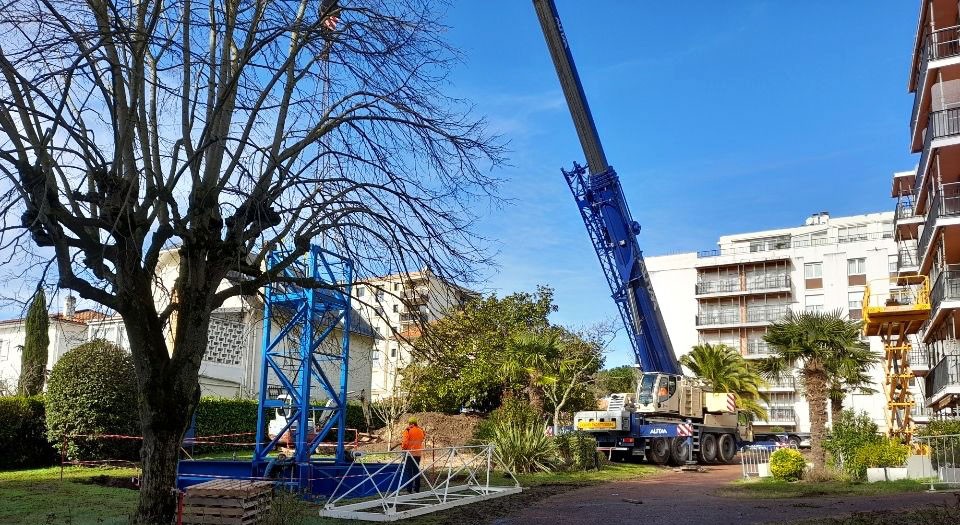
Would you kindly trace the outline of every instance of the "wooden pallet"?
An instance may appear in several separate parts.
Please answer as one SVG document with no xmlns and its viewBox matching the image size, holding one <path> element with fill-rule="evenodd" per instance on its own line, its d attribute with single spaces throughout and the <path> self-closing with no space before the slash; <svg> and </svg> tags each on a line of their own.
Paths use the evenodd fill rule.
<svg viewBox="0 0 960 525">
<path fill-rule="evenodd" d="M 187 488 L 184 495 L 182 521 L 183 525 L 253 525 L 269 511 L 272 494 L 273 482 L 230 479 L 221 479 L 198 484 Z"/>
</svg>

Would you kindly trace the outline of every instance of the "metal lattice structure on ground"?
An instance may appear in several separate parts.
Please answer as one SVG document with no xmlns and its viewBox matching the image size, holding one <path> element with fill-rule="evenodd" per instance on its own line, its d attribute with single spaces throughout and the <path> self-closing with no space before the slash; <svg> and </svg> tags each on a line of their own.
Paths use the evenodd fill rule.
<svg viewBox="0 0 960 525">
<path fill-rule="evenodd" d="M 438 448 L 423 450 L 420 461 L 415 461 L 408 451 L 394 451 L 357 453 L 335 489 L 320 512 L 321 517 L 341 518 L 368 521 L 389 522 L 521 492 L 521 487 L 509 470 L 499 468 L 493 445 Z M 408 489 L 419 483 L 422 490 L 414 493 Z M 509 483 L 501 486 L 496 483 L 498 478 Z M 364 493 L 373 495 L 363 498 Z"/>
<path fill-rule="evenodd" d="M 913 431 L 912 410 L 915 403 L 909 387 L 914 375 L 910 367 L 909 356 L 911 347 L 910 336 L 915 336 L 929 316 L 931 307 L 929 281 L 926 276 L 913 274 L 893 277 L 887 282 L 871 282 L 865 289 L 863 303 L 863 325 L 864 336 L 880 336 L 884 345 L 884 363 L 885 379 L 883 387 L 887 400 L 887 421 L 888 435 L 907 443 L 911 442 Z"/>
</svg>

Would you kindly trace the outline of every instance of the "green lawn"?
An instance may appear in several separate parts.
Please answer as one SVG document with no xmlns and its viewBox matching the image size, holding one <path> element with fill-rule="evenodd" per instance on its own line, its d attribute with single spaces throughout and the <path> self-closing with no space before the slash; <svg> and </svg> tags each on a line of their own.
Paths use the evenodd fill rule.
<svg viewBox="0 0 960 525">
<path fill-rule="evenodd" d="M 760 479 L 740 480 L 719 491 L 720 495 L 734 497 L 761 499 L 816 497 L 823 496 L 864 495 L 923 491 L 929 489 L 929 484 L 916 480 L 905 480 L 889 482 L 867 483 L 860 482 L 832 481 L 816 483 L 779 481 L 768 478 Z"/>
<path fill-rule="evenodd" d="M 135 490 L 107 487 L 88 482 L 95 476 L 106 476 L 127 479 L 138 475 L 138 470 L 126 468 L 97 468 L 69 467 L 64 469 L 64 480 L 60 481 L 60 467 L 40 469 L 0 472 L 0 524 L 22 523 L 27 524 L 72 524 L 76 525 L 95 524 L 124 524 L 135 507 L 137 494 Z"/>
<path fill-rule="evenodd" d="M 108 487 L 90 483 L 91 478 L 101 476 L 128 479 L 138 474 L 136 469 L 67 467 L 64 471 L 64 478 L 61 482 L 59 467 L 40 469 L 0 472 L 0 524 L 22 523 L 48 525 L 124 524 L 135 507 L 138 493 L 133 489 Z M 465 517 L 471 517 L 470 521 L 480 523 L 512 514 L 537 500 L 583 486 L 606 482 L 640 478 L 654 474 L 659 469 L 646 465 L 608 464 L 602 471 L 570 473 L 540 473 L 517 476 L 521 484 L 526 490 L 522 494 L 486 501 L 471 506 L 404 521 L 407 525 L 437 525 L 449 523 L 462 523 Z M 338 520 L 319 519 L 317 506 L 285 501 L 285 508 L 274 522 L 292 525 L 328 525 L 338 523 L 357 523 Z"/>
</svg>

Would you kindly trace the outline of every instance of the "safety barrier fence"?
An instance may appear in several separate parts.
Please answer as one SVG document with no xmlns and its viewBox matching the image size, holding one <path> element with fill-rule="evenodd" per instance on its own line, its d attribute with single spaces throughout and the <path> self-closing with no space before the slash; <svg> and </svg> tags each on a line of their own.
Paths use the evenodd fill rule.
<svg viewBox="0 0 960 525">
<path fill-rule="evenodd" d="M 907 475 L 912 478 L 929 480 L 931 490 L 960 486 L 960 434 L 939 436 L 915 436 L 913 439 L 915 455 L 908 460 L 907 467 Z"/>
<path fill-rule="evenodd" d="M 416 458 L 407 451 L 356 452 L 344 476 L 363 476 L 361 483 L 339 483 L 320 512 L 320 516 L 373 521 L 392 521 L 519 492 L 521 488 L 513 474 L 503 467 L 492 445 L 435 448 L 423 450 L 421 458 Z M 357 497 L 362 494 L 374 494 L 367 497 Z"/>
<path fill-rule="evenodd" d="M 785 448 L 798 449 L 793 445 L 784 443 L 775 445 L 748 445 L 741 448 L 739 452 L 741 463 L 743 479 L 756 478 L 771 477 L 770 466 L 770 457 L 772 453 L 779 449 Z"/>
</svg>

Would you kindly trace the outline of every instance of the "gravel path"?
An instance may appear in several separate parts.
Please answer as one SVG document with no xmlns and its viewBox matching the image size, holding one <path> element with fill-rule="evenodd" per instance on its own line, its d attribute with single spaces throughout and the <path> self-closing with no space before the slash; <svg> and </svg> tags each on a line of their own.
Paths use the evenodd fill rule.
<svg viewBox="0 0 960 525">
<path fill-rule="evenodd" d="M 711 466 L 707 472 L 696 473 L 674 472 L 641 480 L 609 483 L 570 491 L 538 501 L 512 517 L 495 521 L 496 525 L 575 524 L 612 525 L 641 523 L 679 525 L 705 525 L 782 523 L 811 518 L 840 516 L 860 511 L 902 510 L 929 504 L 952 503 L 956 498 L 950 493 L 906 493 L 893 495 L 774 499 L 752 499 L 718 496 L 717 490 L 741 475 L 740 465 Z"/>
</svg>

